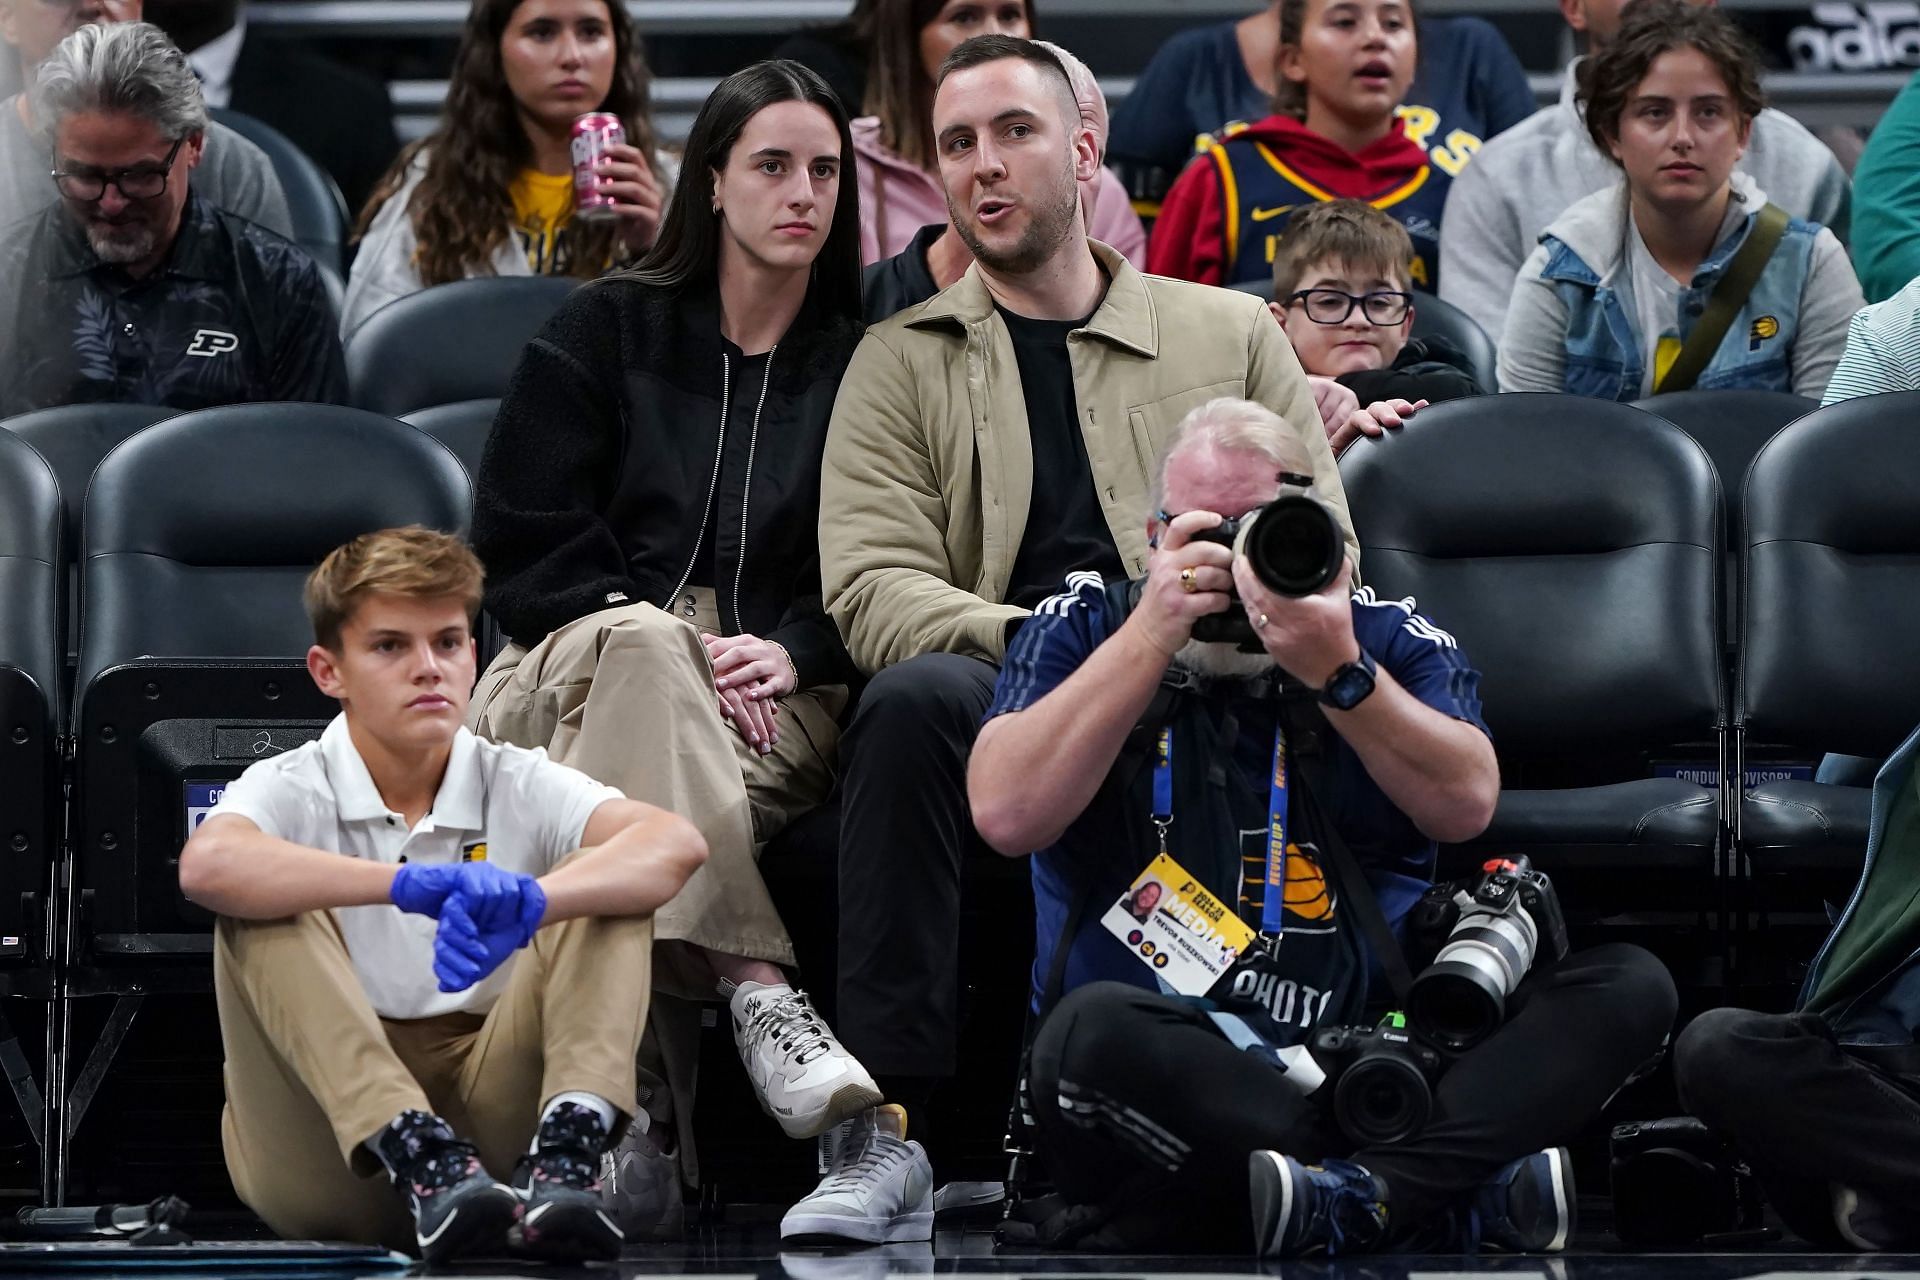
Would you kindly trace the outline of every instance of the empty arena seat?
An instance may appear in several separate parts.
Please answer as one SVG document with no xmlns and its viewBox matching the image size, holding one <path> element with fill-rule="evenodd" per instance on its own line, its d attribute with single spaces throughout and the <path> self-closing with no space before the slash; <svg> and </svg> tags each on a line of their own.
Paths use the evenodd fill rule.
<svg viewBox="0 0 1920 1280">
<path fill-rule="evenodd" d="M 210 115 L 265 151 L 286 196 L 292 220 L 293 238 L 327 271 L 337 279 L 345 266 L 344 246 L 351 219 L 344 200 L 332 176 L 285 135 L 259 119 L 237 111 L 216 108 Z"/>
<path fill-rule="evenodd" d="M 1354 445 L 1340 466 L 1360 543 L 1364 581 L 1383 601 L 1411 597 L 1421 612 L 1453 636 L 1482 675 L 1483 709 L 1502 762 L 1504 788 L 1490 829 L 1469 847 L 1444 853 L 1442 869 L 1452 875 L 1470 864 L 1469 851 L 1526 852 L 1550 869 L 1596 872 L 1602 885 L 1623 869 L 1703 871 L 1712 867 L 1721 823 L 1718 789 L 1676 777 L 1648 777 L 1650 756 L 1690 748 L 1706 771 L 1720 764 L 1725 719 L 1719 645 L 1720 505 L 1714 471 L 1701 448 L 1673 425 L 1628 406 L 1579 397 L 1543 394 L 1494 396 L 1436 405 L 1403 431 Z"/>
<path fill-rule="evenodd" d="M 1742 758 L 1765 746 L 1794 746 L 1810 756 L 1828 752 L 1883 759 L 1920 723 L 1920 670 L 1909 647 L 1920 611 L 1920 460 L 1911 438 L 1920 391 L 1851 399 L 1810 413 L 1783 429 L 1760 449 L 1748 474 L 1735 729 Z M 1785 780 L 1748 788 L 1738 809 L 1739 839 L 1755 873 L 1838 870 L 1844 878 L 1856 869 L 1868 836 L 1870 789 Z"/>
<path fill-rule="evenodd" d="M 405 424 L 358 410 L 314 404 L 251 404 L 210 409 L 170 419 L 120 445 L 97 468 L 86 506 L 78 680 L 75 876 L 87 905 L 76 936 L 94 959 L 204 951 L 209 918 L 177 893 L 177 853 L 196 818 L 249 763 L 312 739 L 337 708 L 312 685 L 302 659 L 312 640 L 300 597 L 304 578 L 326 553 L 355 535 L 385 527 L 417 523 L 464 533 L 470 517 L 471 485 L 450 450 Z"/>
<path fill-rule="evenodd" d="M 471 476 L 477 477 L 482 454 L 501 402 L 496 396 L 434 406 L 401 415 L 403 420 L 435 437 L 455 453 Z"/>
<path fill-rule="evenodd" d="M 64 647 L 58 597 L 64 578 L 60 494 L 53 468 L 33 447 L 15 435 L 0 432 L 0 601 L 0 748 L 0 971 L 45 961 L 45 913 L 52 869 L 61 835 L 57 738 L 59 733 Z"/>
<path fill-rule="evenodd" d="M 398 299 L 377 311 L 349 337 L 344 354 L 355 405 L 395 416 L 434 406 L 473 399 L 502 396 L 525 344 L 537 333 L 579 281 L 568 277 L 485 277 L 439 285 Z"/>
<path fill-rule="evenodd" d="M 79 546 L 81 517 L 87 487 L 100 461 L 124 440 L 156 422 L 176 415 L 180 411 L 164 406 L 105 403 L 88 403 L 52 407 L 0 420 L 0 426 L 28 441 L 53 467 L 62 498 L 67 549 L 76 553 Z"/>
</svg>

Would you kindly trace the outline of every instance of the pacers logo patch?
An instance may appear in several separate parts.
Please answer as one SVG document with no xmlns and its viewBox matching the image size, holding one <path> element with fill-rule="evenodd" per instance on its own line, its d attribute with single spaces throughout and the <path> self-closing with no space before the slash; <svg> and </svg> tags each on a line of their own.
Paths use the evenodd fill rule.
<svg viewBox="0 0 1920 1280">
<path fill-rule="evenodd" d="M 1777 318 L 1769 314 L 1758 318 L 1751 324 L 1749 332 L 1749 352 L 1757 351 L 1761 343 L 1777 336 L 1780 328 Z"/>
<path fill-rule="evenodd" d="M 1284 906 L 1289 913 L 1311 922 L 1325 922 L 1332 918 L 1333 908 L 1323 871 L 1313 857 L 1296 846 L 1290 846 L 1285 862 Z"/>
<path fill-rule="evenodd" d="M 487 860 L 488 848 L 485 841 L 478 841 L 462 846 L 462 862 L 483 862 Z"/>
</svg>

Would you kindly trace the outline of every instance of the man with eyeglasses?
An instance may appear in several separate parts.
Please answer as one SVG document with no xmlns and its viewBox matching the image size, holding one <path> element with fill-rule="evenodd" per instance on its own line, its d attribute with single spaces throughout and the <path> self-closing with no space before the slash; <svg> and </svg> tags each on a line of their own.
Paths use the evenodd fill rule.
<svg viewBox="0 0 1920 1280">
<path fill-rule="evenodd" d="M 1309 376 L 1334 380 L 1348 402 L 1329 416 L 1326 394 L 1315 382 L 1332 448 L 1337 455 L 1355 440 L 1399 428 L 1427 404 L 1485 393 L 1470 373 L 1465 355 L 1440 339 L 1409 337 L 1416 303 L 1407 269 L 1414 251 L 1410 235 L 1394 217 L 1359 200 L 1339 200 L 1312 206 L 1294 215 L 1273 262 L 1275 301 L 1270 305 Z"/>
<path fill-rule="evenodd" d="M 199 87 L 180 51 L 149 23 L 82 26 L 52 51 L 36 82 L 34 109 L 53 139 L 53 169 L 43 177 L 58 202 L 0 235 L 0 416 L 76 402 L 112 401 L 194 409 L 242 401 L 345 401 L 344 362 L 325 288 L 314 262 L 293 242 L 213 205 L 193 189 L 191 174 L 203 160 L 207 118 Z"/>
<path fill-rule="evenodd" d="M 47 133 L 34 119 L 30 89 L 37 70 L 60 41 L 82 24 L 135 22 L 142 18 L 143 0 L 0 0 L 0 37 L 18 55 L 21 91 L 0 101 L 0 228 L 40 211 L 56 198 L 46 180 L 51 158 Z M 217 206 L 289 237 L 293 235 L 291 214 L 284 191 L 268 157 L 259 148 L 224 125 L 211 121 L 204 130 L 205 145 L 195 182 L 199 192 Z"/>
</svg>

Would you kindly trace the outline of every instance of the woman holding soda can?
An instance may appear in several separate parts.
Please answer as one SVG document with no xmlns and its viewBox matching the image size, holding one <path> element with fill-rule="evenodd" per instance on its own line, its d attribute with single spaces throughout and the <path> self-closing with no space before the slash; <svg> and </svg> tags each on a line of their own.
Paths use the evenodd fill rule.
<svg viewBox="0 0 1920 1280">
<path fill-rule="evenodd" d="M 423 288 L 475 276 L 565 275 L 588 278 L 641 256 L 653 244 L 672 178 L 655 148 L 648 106 L 649 77 L 636 30 L 623 4 L 600 0 L 474 0 L 457 54 L 441 122 L 433 133 L 404 149 L 371 197 L 357 224 L 358 248 L 350 273 L 342 329 L 347 337 L 380 307 Z"/>
<path fill-rule="evenodd" d="M 761 1106 L 796 1140 L 835 1132 L 836 1170 L 870 1152 L 864 1171 L 914 1157 L 872 1076 L 844 1048 L 786 972 L 795 950 L 756 864 L 759 847 L 828 797 L 836 769 L 839 721 L 855 671 L 822 601 L 817 535 L 822 452 L 836 393 L 861 332 L 858 205 L 849 118 L 823 80 L 795 61 L 764 61 L 725 78 L 700 109 L 655 247 L 639 265 L 576 289 L 524 351 L 502 402 L 477 477 L 473 541 L 489 575 L 485 605 L 512 641 L 481 676 L 468 718 L 480 736 L 547 750 L 552 758 L 694 822 L 707 841 L 709 860 L 655 916 L 650 1030 L 669 1084 L 688 1078 L 675 1065 L 697 1043 L 697 1002 L 726 999 L 739 1053 Z M 615 1153 L 608 1205 L 631 1238 L 660 1226 L 661 1181 L 677 1202 L 658 1114 Z M 796 1223 L 832 1215 L 815 1198 Z M 684 1130 L 685 1090 L 673 1089 Z"/>
</svg>

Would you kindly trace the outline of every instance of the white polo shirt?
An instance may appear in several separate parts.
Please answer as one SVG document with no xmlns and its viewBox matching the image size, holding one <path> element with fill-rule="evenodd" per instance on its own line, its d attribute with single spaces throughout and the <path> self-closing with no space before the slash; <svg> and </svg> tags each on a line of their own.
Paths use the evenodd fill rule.
<svg viewBox="0 0 1920 1280">
<path fill-rule="evenodd" d="M 623 798 L 619 791 L 547 758 L 546 751 L 484 741 L 463 727 L 456 732 L 445 776 L 430 811 L 413 829 L 383 801 L 353 743 L 343 714 L 329 724 L 318 741 L 255 764 L 228 787 L 208 818 L 229 814 L 245 817 L 268 834 L 306 846 L 389 864 L 457 862 L 471 854 L 511 872 L 540 876 L 580 846 L 589 817 L 605 801 Z M 417 1019 L 458 1011 L 485 1013 L 502 992 L 514 958 L 465 993 L 440 993 L 431 969 L 437 920 L 386 904 L 334 909 L 359 978 L 378 1014 L 391 1019 Z"/>
</svg>

